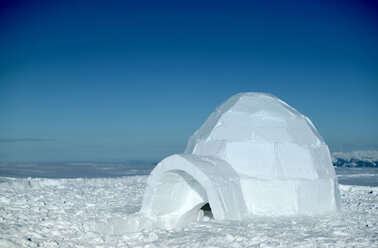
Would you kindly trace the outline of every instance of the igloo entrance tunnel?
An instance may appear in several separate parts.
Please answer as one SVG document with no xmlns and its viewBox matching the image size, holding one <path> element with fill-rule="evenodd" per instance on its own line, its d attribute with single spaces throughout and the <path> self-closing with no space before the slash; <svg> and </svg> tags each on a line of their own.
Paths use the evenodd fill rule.
<svg viewBox="0 0 378 248">
<path fill-rule="evenodd" d="M 170 156 L 161 161 L 152 172 L 147 182 L 141 213 L 153 220 L 168 228 L 176 227 L 201 218 L 203 214 L 201 207 L 208 203 L 210 205 L 213 217 L 217 220 L 239 220 L 252 215 L 291 215 L 295 214 L 312 215 L 335 211 L 340 208 L 340 199 L 337 180 L 332 164 L 328 147 L 309 119 L 287 104 L 274 96 L 262 93 L 241 93 L 231 97 L 216 109 L 190 139 L 184 153 Z"/>
</svg>

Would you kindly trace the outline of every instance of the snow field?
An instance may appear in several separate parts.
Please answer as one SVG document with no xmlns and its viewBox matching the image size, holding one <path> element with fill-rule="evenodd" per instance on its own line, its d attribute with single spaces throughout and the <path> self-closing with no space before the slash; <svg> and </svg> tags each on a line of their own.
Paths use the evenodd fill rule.
<svg viewBox="0 0 378 248">
<path fill-rule="evenodd" d="M 154 227 L 152 223 L 132 223 L 132 221 L 144 221 L 135 214 L 141 207 L 147 176 L 102 179 L 27 179 L 0 178 L 0 247 L 189 247 L 344 247 L 378 247 L 378 187 L 369 187 L 340 185 L 342 208 L 341 213 L 309 217 L 302 216 L 284 217 L 271 217 L 253 216 L 240 222 L 226 221 L 216 221 L 206 218 L 202 221 L 192 223 L 182 228 L 168 230 Z M 134 232 L 124 232 L 134 225 L 147 228 Z"/>
</svg>

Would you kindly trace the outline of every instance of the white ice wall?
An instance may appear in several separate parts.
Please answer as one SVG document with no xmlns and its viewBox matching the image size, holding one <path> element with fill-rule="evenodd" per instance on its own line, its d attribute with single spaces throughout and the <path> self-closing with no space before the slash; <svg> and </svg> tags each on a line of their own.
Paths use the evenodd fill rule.
<svg viewBox="0 0 378 248">
<path fill-rule="evenodd" d="M 271 95 L 260 93 L 241 93 L 230 98 L 219 106 L 189 140 L 184 154 L 171 156 L 163 160 L 154 170 L 149 178 L 143 203 L 142 212 L 151 218 L 166 223 L 165 226 L 174 227 L 199 218 L 201 214 L 200 207 L 209 202 L 215 219 L 225 219 L 236 220 L 252 214 L 276 215 L 301 214 L 311 215 L 323 213 L 339 209 L 340 204 L 337 180 L 332 164 L 328 147 L 309 119 L 281 100 Z"/>
</svg>

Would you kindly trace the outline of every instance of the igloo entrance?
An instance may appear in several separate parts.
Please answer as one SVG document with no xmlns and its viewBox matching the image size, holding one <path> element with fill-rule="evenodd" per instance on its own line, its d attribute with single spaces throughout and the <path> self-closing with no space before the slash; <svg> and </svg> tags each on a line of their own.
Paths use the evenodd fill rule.
<svg viewBox="0 0 378 248">
<path fill-rule="evenodd" d="M 161 226 L 171 228 L 183 225 L 194 220 L 202 219 L 204 212 L 200 210 L 208 203 L 211 208 L 211 215 L 216 219 L 240 220 L 246 211 L 238 176 L 236 173 L 225 161 L 214 158 L 203 156 L 196 156 L 188 154 L 183 154 L 179 155 L 173 155 L 163 160 L 153 171 L 147 182 L 147 186 L 141 213 L 154 220 Z M 209 215 L 209 209 L 202 209 Z M 218 173 L 220 169 L 224 173 Z"/>
<path fill-rule="evenodd" d="M 200 183 L 190 175 L 184 171 L 180 170 L 173 170 L 166 173 L 158 179 L 159 184 L 156 190 L 155 194 L 165 194 L 163 193 L 170 189 L 174 189 L 174 193 L 168 197 L 165 195 L 157 201 L 155 198 L 152 207 L 161 210 L 154 213 L 163 216 L 167 214 L 186 212 L 184 218 L 177 219 L 177 224 L 182 225 L 191 221 L 200 219 L 204 216 L 209 218 L 213 218 L 213 215 L 206 191 Z M 168 207 L 164 210 L 161 205 L 164 201 Z"/>
<path fill-rule="evenodd" d="M 202 207 L 208 203 L 207 193 L 201 184 L 189 174 L 181 170 L 172 170 L 166 172 L 157 179 L 157 186 L 155 190 L 155 194 L 161 196 L 158 198 L 154 198 L 151 203 L 151 207 L 152 209 L 151 214 L 158 216 L 160 220 L 164 222 L 166 227 L 177 226 L 181 226 L 192 221 L 200 219 L 203 215 L 203 211 L 200 211 Z M 170 195 L 166 194 L 167 191 L 173 192 Z"/>
<path fill-rule="evenodd" d="M 211 207 L 209 203 L 207 203 L 201 207 L 201 209 L 204 213 L 204 217 L 205 216 L 209 218 L 213 219 L 213 215 L 211 209 Z"/>
</svg>

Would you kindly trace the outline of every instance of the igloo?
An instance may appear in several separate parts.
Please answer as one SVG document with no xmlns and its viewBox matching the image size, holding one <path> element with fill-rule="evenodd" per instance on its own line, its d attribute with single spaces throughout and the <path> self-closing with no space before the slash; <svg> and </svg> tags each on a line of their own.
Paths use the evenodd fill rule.
<svg viewBox="0 0 378 248">
<path fill-rule="evenodd" d="M 168 228 L 181 226 L 191 221 L 201 219 L 204 213 L 201 209 L 205 204 L 209 204 L 213 218 L 217 220 L 239 220 L 256 215 L 316 215 L 338 210 L 341 206 L 337 179 L 332 164 L 328 147 L 309 119 L 287 104 L 273 95 L 251 92 L 234 95 L 217 108 L 191 137 L 183 154 L 176 154 L 163 159 L 155 168 L 149 176 L 141 210 L 142 214 Z"/>
</svg>

